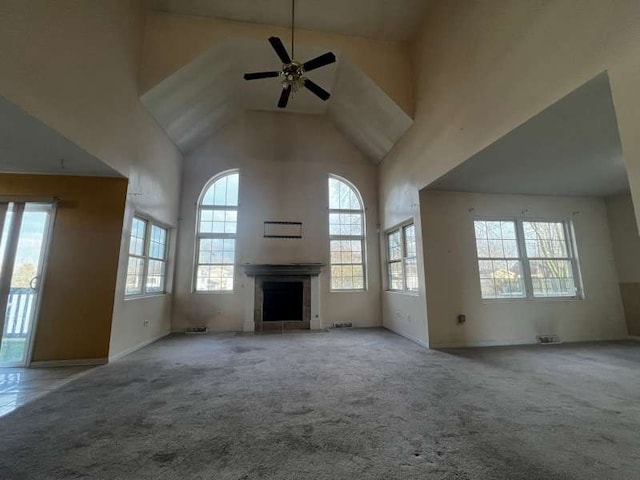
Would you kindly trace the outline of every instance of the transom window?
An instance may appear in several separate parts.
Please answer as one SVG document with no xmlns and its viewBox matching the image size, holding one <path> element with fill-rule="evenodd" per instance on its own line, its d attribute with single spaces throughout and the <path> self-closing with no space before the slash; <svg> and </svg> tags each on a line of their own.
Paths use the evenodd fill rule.
<svg viewBox="0 0 640 480">
<path fill-rule="evenodd" d="M 201 195 L 198 210 L 196 245 L 195 291 L 202 292 L 232 291 L 234 286 L 236 237 L 237 232 L 239 173 L 235 171 L 221 174 L 206 186 Z"/>
<path fill-rule="evenodd" d="M 159 293 L 164 293 L 166 288 L 167 260 L 168 229 L 150 220 L 134 215 L 132 222 L 127 273 L 125 288 L 125 295 L 130 296 Z"/>
<path fill-rule="evenodd" d="M 330 262 L 331 290 L 364 290 L 366 286 L 365 281 L 365 217 L 363 204 L 359 192 L 348 181 L 336 176 L 329 176 L 329 222 L 330 244 Z"/>
<path fill-rule="evenodd" d="M 543 298 L 564 297 L 575 298 L 580 296 L 576 275 L 577 264 L 570 240 L 570 229 L 566 222 L 548 221 L 496 220 L 492 221 L 478 220 L 474 222 L 482 299 L 522 298 Z"/>
<path fill-rule="evenodd" d="M 394 291 L 401 291 L 414 292 L 418 290 L 418 280 L 415 227 L 412 222 L 398 227 L 387 232 L 387 259 L 388 289 Z"/>
</svg>

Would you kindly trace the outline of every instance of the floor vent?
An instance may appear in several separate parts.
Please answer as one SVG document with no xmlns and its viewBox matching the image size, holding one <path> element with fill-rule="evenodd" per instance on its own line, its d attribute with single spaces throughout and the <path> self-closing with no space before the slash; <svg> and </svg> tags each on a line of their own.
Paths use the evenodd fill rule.
<svg viewBox="0 0 640 480">
<path fill-rule="evenodd" d="M 185 329 L 185 334 L 204 334 L 208 333 L 208 327 L 204 326 L 205 327 L 189 327 Z"/>
<path fill-rule="evenodd" d="M 352 323 L 350 322 L 344 322 L 340 323 L 334 323 L 333 326 L 335 328 L 345 328 L 352 327 Z"/>
<path fill-rule="evenodd" d="M 556 335 L 537 335 L 536 338 L 538 343 L 541 344 L 557 344 L 561 343 L 560 338 Z"/>
</svg>

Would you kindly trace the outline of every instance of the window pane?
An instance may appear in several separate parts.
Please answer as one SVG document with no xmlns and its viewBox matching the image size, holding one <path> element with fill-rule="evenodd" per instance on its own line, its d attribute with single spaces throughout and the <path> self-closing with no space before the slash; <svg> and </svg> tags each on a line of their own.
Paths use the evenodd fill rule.
<svg viewBox="0 0 640 480">
<path fill-rule="evenodd" d="M 199 239 L 199 249 L 198 264 L 226 264 L 233 265 L 235 258 L 235 239 Z"/>
<path fill-rule="evenodd" d="M 515 259 L 519 258 L 519 251 L 516 237 L 515 222 L 511 221 L 475 221 L 474 225 L 476 241 L 477 254 L 478 258 L 511 258 Z"/>
<path fill-rule="evenodd" d="M 401 241 L 401 234 L 400 230 L 395 230 L 397 231 L 392 232 L 387 235 L 388 243 L 388 260 L 390 261 L 401 260 L 402 256 Z"/>
<path fill-rule="evenodd" d="M 164 292 L 165 286 L 165 276 L 166 262 L 158 260 L 149 260 L 147 276 L 145 288 L 147 293 L 151 293 Z"/>
<path fill-rule="evenodd" d="M 363 236 L 363 231 L 362 225 L 363 221 L 362 214 L 352 214 L 330 213 L 329 218 L 330 235 L 347 236 Z"/>
<path fill-rule="evenodd" d="M 393 290 L 403 290 L 403 280 L 402 261 L 397 261 L 388 264 L 389 268 L 389 288 Z"/>
<path fill-rule="evenodd" d="M 199 233 L 226 233 L 235 234 L 237 229 L 237 210 L 216 210 L 202 209 L 200 213 L 200 218 Z"/>
<path fill-rule="evenodd" d="M 405 246 L 405 257 L 416 257 L 416 247 L 415 230 L 415 226 L 412 224 L 405 227 L 404 226 Z"/>
<path fill-rule="evenodd" d="M 564 297 L 568 296 L 572 297 L 576 295 L 576 289 L 573 277 L 572 265 L 570 260 L 552 260 L 530 260 L 531 275 L 535 297 Z"/>
<path fill-rule="evenodd" d="M 360 263 L 359 265 L 331 265 L 331 288 L 334 290 L 342 290 L 364 289 L 364 272 L 363 267 Z"/>
<path fill-rule="evenodd" d="M 523 226 L 527 256 L 533 258 L 568 258 L 568 252 L 564 226 L 564 222 L 523 222 Z"/>
<path fill-rule="evenodd" d="M 233 290 L 234 274 L 234 265 L 205 265 L 197 267 L 196 288 L 197 291 L 229 291 Z"/>
<path fill-rule="evenodd" d="M 128 264 L 125 288 L 125 294 L 129 295 L 134 294 L 141 294 L 142 292 L 143 277 L 144 271 L 144 259 L 135 257 L 129 257 Z"/>
<path fill-rule="evenodd" d="M 516 298 L 525 297 L 525 291 L 522 272 L 522 262 L 519 260 L 506 260 L 479 260 L 479 269 L 482 298 L 488 299 L 503 298 Z"/>
<path fill-rule="evenodd" d="M 330 242 L 331 264 L 363 264 L 362 247 L 362 240 L 331 240 Z"/>
<path fill-rule="evenodd" d="M 146 228 L 147 222 L 145 220 L 135 217 L 134 216 L 132 224 L 130 242 L 129 250 L 129 254 L 137 255 L 141 256 L 144 255 L 144 248 L 145 242 Z"/>
<path fill-rule="evenodd" d="M 411 258 L 407 258 L 405 261 L 406 288 L 409 291 L 418 291 L 418 282 L 417 261 L 415 257 Z"/>
<path fill-rule="evenodd" d="M 163 260 L 166 258 L 167 229 L 160 227 L 156 225 L 152 225 L 151 230 L 150 247 L 149 256 L 152 258 Z"/>
<path fill-rule="evenodd" d="M 215 206 L 238 206 L 238 195 L 239 173 L 233 173 L 222 177 L 215 181 L 207 190 L 203 196 L 202 205 Z"/>
<path fill-rule="evenodd" d="M 329 181 L 329 205 L 330 209 L 347 210 L 362 210 L 363 208 L 357 195 L 353 188 L 344 182 L 330 176 Z"/>
</svg>

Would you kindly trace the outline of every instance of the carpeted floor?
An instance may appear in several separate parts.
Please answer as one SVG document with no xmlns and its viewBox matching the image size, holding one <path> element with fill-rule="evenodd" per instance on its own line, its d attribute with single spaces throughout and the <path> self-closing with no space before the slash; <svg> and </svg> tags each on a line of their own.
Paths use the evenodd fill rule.
<svg viewBox="0 0 640 480">
<path fill-rule="evenodd" d="M 340 330 L 322 334 L 295 334 L 264 336 L 172 336 L 108 366 L 97 368 L 70 384 L 0 419 L 0 478 L 4 480 L 41 479 L 161 480 L 322 479 L 525 479 L 640 479 L 640 342 L 630 342 L 436 351 L 427 351 L 385 330 Z"/>
</svg>

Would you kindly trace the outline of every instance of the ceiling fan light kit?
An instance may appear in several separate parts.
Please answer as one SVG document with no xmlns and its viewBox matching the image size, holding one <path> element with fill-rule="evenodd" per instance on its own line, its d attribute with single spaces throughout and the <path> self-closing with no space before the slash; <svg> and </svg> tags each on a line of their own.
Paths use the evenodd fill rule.
<svg viewBox="0 0 640 480">
<path fill-rule="evenodd" d="M 252 80 L 276 77 L 281 77 L 281 82 L 282 90 L 278 104 L 278 108 L 286 108 L 291 95 L 304 88 L 308 90 L 325 102 L 330 96 L 330 93 L 305 76 L 305 73 L 310 71 L 335 62 L 336 58 L 332 52 L 328 52 L 304 63 L 301 63 L 292 58 L 295 51 L 294 46 L 294 30 L 295 0 L 292 0 L 292 56 L 290 57 L 280 38 L 273 36 L 269 38 L 269 42 L 283 64 L 281 71 L 275 71 L 248 73 L 244 75 L 244 80 Z"/>
</svg>

